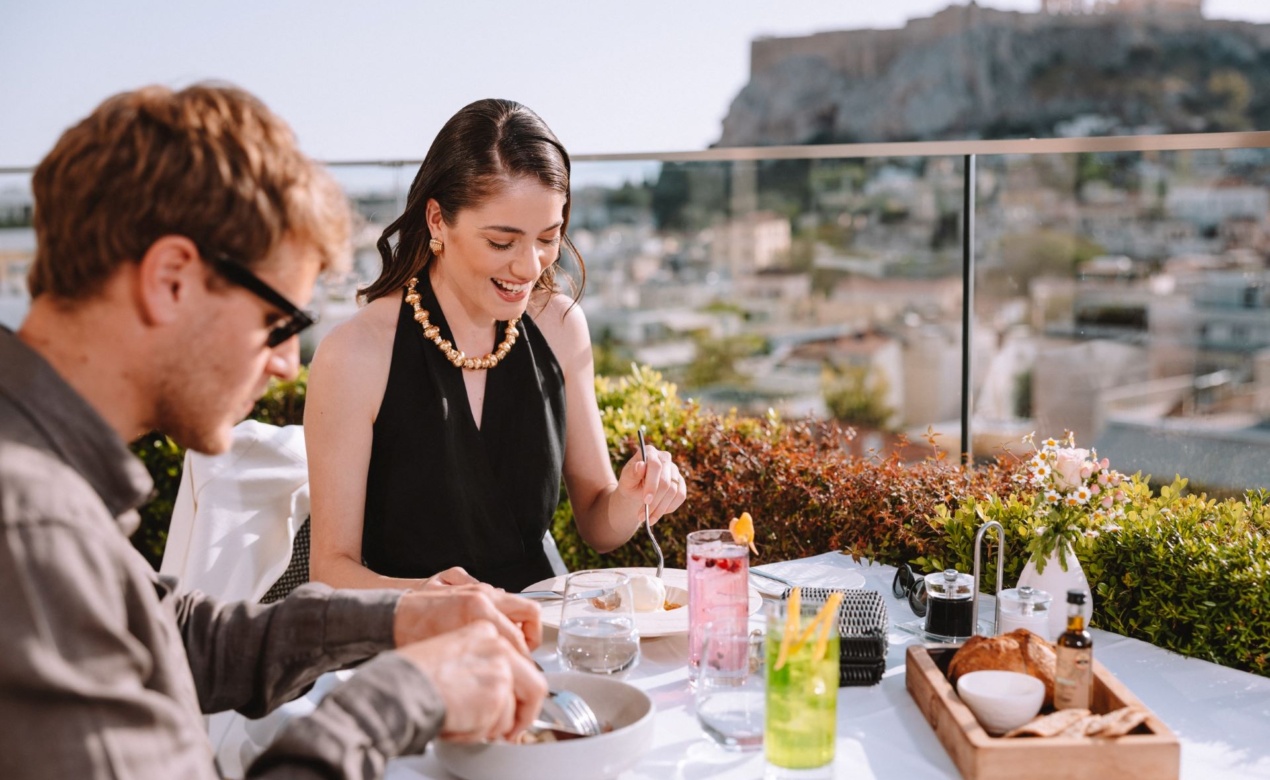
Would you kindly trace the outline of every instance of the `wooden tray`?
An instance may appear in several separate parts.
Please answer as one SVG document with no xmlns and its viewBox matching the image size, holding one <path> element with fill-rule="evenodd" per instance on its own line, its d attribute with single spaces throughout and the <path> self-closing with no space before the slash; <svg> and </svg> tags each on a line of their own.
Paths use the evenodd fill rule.
<svg viewBox="0 0 1270 780">
<path fill-rule="evenodd" d="M 911 646 L 907 649 L 906 687 L 963 776 L 969 780 L 1041 780 L 1048 778 L 1096 777 L 1104 780 L 1177 779 L 1180 771 L 1180 745 L 1174 733 L 1152 713 L 1135 732 L 1108 741 L 1088 738 L 997 738 L 987 734 L 947 680 L 945 670 L 957 647 L 935 647 Z M 1148 709 L 1095 658 L 1092 712 L 1100 715 L 1130 704 Z"/>
</svg>

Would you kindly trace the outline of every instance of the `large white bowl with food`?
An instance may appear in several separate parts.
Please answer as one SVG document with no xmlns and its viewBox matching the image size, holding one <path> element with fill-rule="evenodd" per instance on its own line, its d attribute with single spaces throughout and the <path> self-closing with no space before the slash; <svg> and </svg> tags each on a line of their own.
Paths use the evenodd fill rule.
<svg viewBox="0 0 1270 780">
<path fill-rule="evenodd" d="M 1038 678 L 1020 672 L 993 670 L 982 670 L 968 673 L 958 677 L 957 692 L 989 734 L 999 735 L 1026 723 L 1037 715 L 1042 705 L 1045 693 L 1044 683 Z"/>
<path fill-rule="evenodd" d="M 612 729 L 597 736 L 534 744 L 514 744 L 503 742 L 468 744 L 440 740 L 434 744 L 437 758 L 450 773 L 464 780 L 599 780 L 615 777 L 636 763 L 652 747 L 654 705 L 648 695 L 638 688 L 616 679 L 574 672 L 551 672 L 546 675 L 552 690 L 569 690 L 581 696 L 593 709 L 602 723 Z"/>
</svg>

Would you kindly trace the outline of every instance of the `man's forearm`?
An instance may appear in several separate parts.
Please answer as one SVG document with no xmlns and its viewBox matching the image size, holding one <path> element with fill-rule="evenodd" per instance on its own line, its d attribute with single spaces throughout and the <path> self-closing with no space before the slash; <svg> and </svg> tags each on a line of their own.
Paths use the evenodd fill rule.
<svg viewBox="0 0 1270 780">
<path fill-rule="evenodd" d="M 387 761 L 396 756 L 421 753 L 440 728 L 445 716 L 442 700 L 424 674 L 406 659 L 390 652 L 361 667 L 356 675 L 327 695 L 311 715 L 290 720 L 265 752 L 247 770 L 249 780 L 298 780 L 310 778 L 381 778 Z"/>
<path fill-rule="evenodd" d="M 296 589 L 285 600 L 266 606 L 241 603 L 221 604 L 199 592 L 182 594 L 175 601 L 176 617 L 188 655 L 202 710 L 207 713 L 233 709 L 255 718 L 302 693 L 320 674 L 350 665 L 393 647 L 393 615 L 400 593 L 395 591 L 335 591 L 323 585 L 309 584 Z"/>
</svg>

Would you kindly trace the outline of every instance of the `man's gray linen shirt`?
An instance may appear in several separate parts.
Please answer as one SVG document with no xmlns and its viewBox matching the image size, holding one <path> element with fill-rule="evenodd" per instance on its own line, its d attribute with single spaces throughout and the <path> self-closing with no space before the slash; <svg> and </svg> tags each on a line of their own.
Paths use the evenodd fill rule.
<svg viewBox="0 0 1270 780">
<path fill-rule="evenodd" d="M 138 522 L 136 512 L 153 488 L 147 471 L 99 415 L 41 358 L 9 331 L 0 327 L 0 778 L 160 780 L 216 778 L 202 714 L 231 709 L 256 717 L 302 693 L 319 674 L 364 660 L 390 647 L 398 591 L 338 591 L 310 583 L 274 605 L 222 604 L 198 592 L 180 592 L 174 579 L 158 576 L 126 539 Z M 444 713 L 440 698 L 424 674 L 396 653 L 386 653 L 363 665 L 355 676 L 330 693 L 311 716 L 289 720 L 275 742 L 247 771 L 250 778 L 375 777 L 392 756 L 420 751 L 439 728 Z"/>
</svg>

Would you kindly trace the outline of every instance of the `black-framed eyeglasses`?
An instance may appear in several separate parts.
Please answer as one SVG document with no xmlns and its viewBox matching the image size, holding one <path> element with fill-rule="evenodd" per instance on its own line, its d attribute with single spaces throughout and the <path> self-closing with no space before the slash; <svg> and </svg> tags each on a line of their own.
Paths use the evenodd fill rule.
<svg viewBox="0 0 1270 780">
<path fill-rule="evenodd" d="M 897 569 L 892 585 L 893 594 L 896 598 L 907 599 L 910 607 L 917 617 L 924 617 L 927 610 L 927 601 L 926 582 L 924 577 L 915 573 L 907 563 L 900 565 Z"/>
<path fill-rule="evenodd" d="M 271 327 L 266 343 L 272 349 L 282 344 L 317 322 L 318 318 L 315 313 L 301 309 L 271 286 L 262 280 L 241 263 L 235 262 L 222 254 L 214 254 L 199 250 L 203 257 L 215 271 L 228 281 L 247 290 L 279 310 L 285 316 Z"/>
</svg>

